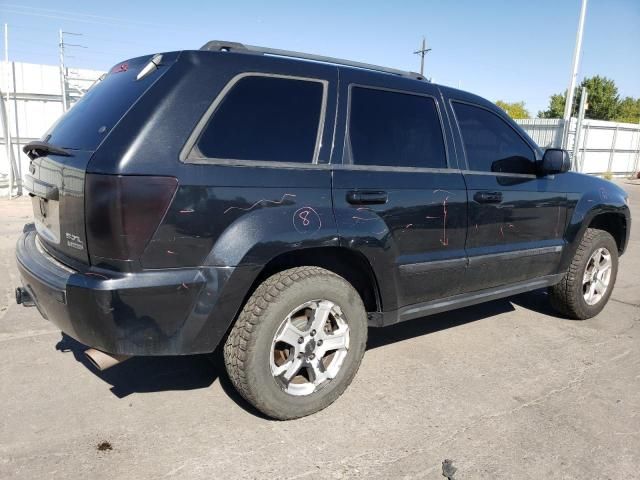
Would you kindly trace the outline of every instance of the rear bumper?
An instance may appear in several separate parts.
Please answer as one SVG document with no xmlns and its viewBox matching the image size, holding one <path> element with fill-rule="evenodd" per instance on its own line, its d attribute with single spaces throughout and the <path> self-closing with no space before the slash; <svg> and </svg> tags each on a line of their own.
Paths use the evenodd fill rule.
<svg viewBox="0 0 640 480">
<path fill-rule="evenodd" d="M 114 354 L 133 355 L 175 355 L 212 352 L 226 331 L 242 301 L 234 292 L 234 272 L 241 270 L 230 267 L 212 267 L 158 270 L 124 274 L 118 272 L 92 271 L 80 272 L 71 269 L 52 258 L 36 240 L 36 231 L 30 231 L 23 234 L 17 243 L 16 256 L 23 286 L 29 293 L 42 316 L 56 325 L 65 333 L 88 346 Z M 251 272 L 236 272 L 242 277 Z"/>
</svg>

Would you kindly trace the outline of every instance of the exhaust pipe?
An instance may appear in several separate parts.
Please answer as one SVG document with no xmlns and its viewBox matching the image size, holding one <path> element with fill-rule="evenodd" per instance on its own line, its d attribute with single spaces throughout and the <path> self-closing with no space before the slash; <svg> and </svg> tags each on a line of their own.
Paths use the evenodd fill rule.
<svg viewBox="0 0 640 480">
<path fill-rule="evenodd" d="M 103 371 L 131 358 L 129 355 L 109 354 L 96 349 L 90 348 L 85 351 L 84 353 L 86 357 L 92 365 L 100 371 Z"/>
</svg>

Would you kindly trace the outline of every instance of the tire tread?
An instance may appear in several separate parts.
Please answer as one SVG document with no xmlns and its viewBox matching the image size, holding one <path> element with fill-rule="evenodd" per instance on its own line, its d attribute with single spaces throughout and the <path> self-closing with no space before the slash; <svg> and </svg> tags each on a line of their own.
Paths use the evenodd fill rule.
<svg viewBox="0 0 640 480">
<path fill-rule="evenodd" d="M 594 245 L 600 237 L 607 237 L 616 244 L 614 240 L 608 232 L 601 230 L 592 228 L 588 228 L 584 234 L 567 271 L 563 276 L 560 282 L 549 289 L 550 293 L 551 304 L 558 312 L 567 317 L 579 320 L 589 318 L 591 315 L 582 307 L 578 293 L 582 288 L 583 269 L 585 268 L 585 263 L 590 255 Z"/>
<path fill-rule="evenodd" d="M 295 283 L 310 277 L 329 276 L 345 281 L 336 274 L 320 267 L 310 266 L 302 266 L 282 271 L 268 278 L 258 286 L 245 305 L 231 330 L 224 347 L 224 359 L 227 372 L 232 383 L 239 393 L 249 402 L 259 407 L 260 401 L 249 386 L 249 381 L 247 377 L 248 370 L 246 363 L 249 351 L 253 346 L 252 341 L 256 341 L 253 332 L 260 321 L 264 312 L 270 304 L 277 302 L 281 293 Z"/>
</svg>

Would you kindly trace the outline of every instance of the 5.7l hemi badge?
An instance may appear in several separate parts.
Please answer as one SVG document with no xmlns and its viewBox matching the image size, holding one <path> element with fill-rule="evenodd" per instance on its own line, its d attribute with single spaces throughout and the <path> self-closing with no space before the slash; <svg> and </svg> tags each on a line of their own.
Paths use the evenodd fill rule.
<svg viewBox="0 0 640 480">
<path fill-rule="evenodd" d="M 78 235 L 70 234 L 71 233 L 67 233 L 65 234 L 67 241 L 67 246 L 80 250 L 84 250 L 83 242 L 82 241 Z"/>
</svg>

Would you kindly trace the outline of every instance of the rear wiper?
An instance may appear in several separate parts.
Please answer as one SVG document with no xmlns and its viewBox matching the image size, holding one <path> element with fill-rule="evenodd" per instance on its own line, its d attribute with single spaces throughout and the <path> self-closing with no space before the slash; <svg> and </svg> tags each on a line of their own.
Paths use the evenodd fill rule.
<svg viewBox="0 0 640 480">
<path fill-rule="evenodd" d="M 28 155 L 30 159 L 34 159 L 47 154 L 52 154 L 64 156 L 73 156 L 70 152 L 65 149 L 43 141 L 31 141 L 23 147 L 23 152 Z"/>
</svg>

